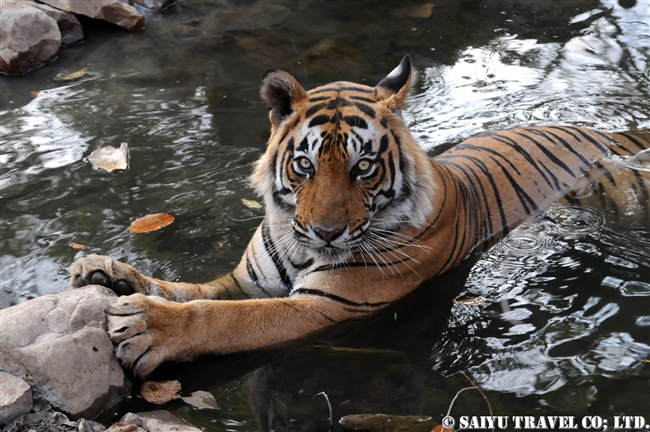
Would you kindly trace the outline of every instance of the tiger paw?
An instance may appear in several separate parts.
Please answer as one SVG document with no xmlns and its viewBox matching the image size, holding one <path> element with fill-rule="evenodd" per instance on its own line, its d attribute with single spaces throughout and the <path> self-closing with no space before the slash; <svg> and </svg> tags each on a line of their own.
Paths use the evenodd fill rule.
<svg viewBox="0 0 650 432">
<path fill-rule="evenodd" d="M 104 286 L 111 289 L 120 296 L 133 294 L 135 292 L 143 292 L 146 285 L 145 278 L 132 267 L 107 256 L 92 254 L 74 261 L 70 270 L 71 276 L 70 285 L 74 288 L 80 288 L 89 284 L 95 284 Z"/>
<path fill-rule="evenodd" d="M 165 360 L 174 358 L 174 344 L 169 336 L 169 329 L 163 328 L 168 321 L 170 302 L 159 297 L 148 297 L 141 294 L 137 294 L 121 298 L 115 303 L 111 305 L 107 311 L 108 334 L 110 338 L 117 346 L 115 350 L 116 355 L 124 367 L 131 369 L 135 376 L 145 378 L 159 365 Z"/>
</svg>

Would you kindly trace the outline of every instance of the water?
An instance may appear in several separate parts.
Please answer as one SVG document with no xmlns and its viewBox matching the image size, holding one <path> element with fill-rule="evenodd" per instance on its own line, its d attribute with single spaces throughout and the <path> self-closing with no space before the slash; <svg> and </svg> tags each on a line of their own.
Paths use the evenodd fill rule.
<svg viewBox="0 0 650 432">
<path fill-rule="evenodd" d="M 256 199 L 246 179 L 268 136 L 267 114 L 257 95 L 260 78 L 268 68 L 286 68 L 308 88 L 336 79 L 375 84 L 409 52 L 420 76 L 405 116 L 417 139 L 433 155 L 482 130 L 533 124 L 578 124 L 608 131 L 650 127 L 650 38 L 648 1 L 435 2 L 432 7 L 413 2 L 237 2 L 188 0 L 159 15 L 150 15 L 145 32 L 130 34 L 111 27 L 86 25 L 86 42 L 62 51 L 56 61 L 23 77 L 0 77 L 1 141 L 1 307 L 6 307 L 34 297 L 67 290 L 68 267 L 79 255 L 104 253 L 126 261 L 147 274 L 173 280 L 205 281 L 235 266 L 262 212 L 242 205 L 241 198 Z M 650 222 L 631 215 L 617 222 L 599 208 L 574 209 L 557 203 L 547 213 L 521 226 L 488 252 L 431 282 L 401 304 L 336 341 L 284 352 L 224 356 L 189 365 L 165 366 L 158 376 L 180 378 L 186 390 L 212 390 L 222 410 L 198 412 L 179 402 L 166 406 L 196 426 L 219 431 L 286 430 L 327 430 L 329 413 L 324 398 L 312 396 L 325 390 L 333 404 L 334 418 L 357 412 L 443 417 L 457 391 L 469 385 L 463 371 L 485 390 L 495 415 L 558 415 L 611 417 L 615 415 L 649 415 L 650 365 Z M 125 142 L 131 147 L 129 170 L 111 174 L 95 172 L 84 159 L 94 148 Z M 160 210 L 175 215 L 175 223 L 159 232 L 136 236 L 126 232 L 131 219 Z M 451 415 L 487 415 L 486 404 L 476 391 L 461 394 Z M 100 417 L 109 422 L 125 411 L 155 409 L 134 396 Z M 54 76 L 88 67 L 85 77 L 73 82 L 55 81 Z M 484 297 L 488 302 L 476 307 L 452 302 L 456 296 Z M 85 244 L 85 250 L 72 249 L 71 242 Z"/>
</svg>

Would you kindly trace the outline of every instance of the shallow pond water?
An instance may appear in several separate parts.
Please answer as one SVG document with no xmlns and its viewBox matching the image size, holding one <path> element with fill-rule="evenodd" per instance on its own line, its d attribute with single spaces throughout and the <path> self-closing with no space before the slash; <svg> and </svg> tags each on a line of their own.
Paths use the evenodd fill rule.
<svg viewBox="0 0 650 432">
<path fill-rule="evenodd" d="M 1 140 L 1 307 L 6 307 L 40 295 L 67 290 L 68 267 L 77 257 L 90 253 L 108 254 L 158 278 L 198 281 L 211 279 L 236 264 L 263 211 L 245 207 L 240 199 L 256 199 L 246 179 L 268 136 L 267 112 L 258 98 L 259 79 L 268 68 L 287 68 L 308 88 L 333 80 L 376 83 L 409 52 L 420 77 L 405 116 L 417 140 L 433 155 L 480 131 L 521 125 L 570 123 L 610 131 L 650 127 L 650 6 L 647 0 L 557 1 L 376 2 L 184 1 L 161 14 L 150 15 L 145 31 L 132 34 L 107 26 L 86 25 L 87 41 L 64 50 L 56 61 L 23 77 L 0 77 Z M 457 391 L 469 385 L 463 371 L 485 391 L 495 415 L 544 415 L 599 416 L 610 421 L 617 415 L 648 416 L 650 407 L 650 257 L 650 222 L 632 214 L 615 221 L 605 210 L 554 205 L 542 215 L 522 225 L 492 249 L 426 285 L 403 303 L 333 342 L 282 352 L 226 356 L 186 365 L 165 365 L 158 375 L 183 377 L 185 389 L 211 390 L 222 410 L 196 411 L 178 401 L 166 406 L 194 425 L 217 431 L 288 430 L 328 430 L 328 407 L 318 392 L 328 393 L 335 419 L 354 412 L 443 417 Z M 109 174 L 94 171 L 85 159 L 95 147 L 130 144 L 130 168 L 125 172 Z M 161 211 L 176 215 L 176 222 L 161 231 L 140 236 L 127 233 L 128 224 L 138 216 Z M 464 392 L 455 404 L 452 415 L 486 415 L 488 410 L 478 392 Z M 135 397 L 101 415 L 107 423 L 127 410 L 155 409 Z M 75 81 L 55 81 L 55 75 L 87 67 L 86 75 Z M 480 297 L 487 301 L 477 307 L 454 303 L 454 297 Z M 86 245 L 82 251 L 71 248 L 72 242 Z"/>
</svg>

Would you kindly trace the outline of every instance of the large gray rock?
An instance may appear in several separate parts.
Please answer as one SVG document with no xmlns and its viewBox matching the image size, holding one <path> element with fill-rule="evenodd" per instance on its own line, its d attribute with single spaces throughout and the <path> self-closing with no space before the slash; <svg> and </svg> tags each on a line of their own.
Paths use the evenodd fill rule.
<svg viewBox="0 0 650 432">
<path fill-rule="evenodd" d="M 150 432 L 201 432 L 201 429 L 197 428 L 186 423 L 182 419 L 167 411 L 160 410 L 155 411 L 136 413 L 128 413 L 120 419 L 120 423 L 133 423 L 143 430 Z"/>
<path fill-rule="evenodd" d="M 56 54 L 61 44 L 61 34 L 56 21 L 41 10 L 33 6 L 30 2 L 22 0 L 2 0 L 2 5 L 0 9 L 0 72 L 11 74 L 23 74 L 30 70 L 39 66 L 53 58 Z"/>
<path fill-rule="evenodd" d="M 40 0 L 40 1 L 58 9 L 68 12 L 86 16 L 91 18 L 103 20 L 115 24 L 128 30 L 137 30 L 143 28 L 145 23 L 145 17 L 132 6 L 117 0 L 94 0 L 90 1 L 68 0 Z"/>
<path fill-rule="evenodd" d="M 24 414 L 31 410 L 33 405 L 31 388 L 23 379 L 0 371 L 0 428 L 15 418 Z"/>
<path fill-rule="evenodd" d="M 81 289 L 40 297 L 0 311 L 0 370 L 25 378 L 31 386 L 35 397 L 45 399 L 56 409 L 67 413 L 74 417 L 92 417 L 101 410 L 110 407 L 129 391 L 130 384 L 113 352 L 113 346 L 106 332 L 105 309 L 118 298 L 111 290 L 98 286 L 89 286 Z"/>
<path fill-rule="evenodd" d="M 157 11 L 163 10 L 170 6 L 176 2 L 176 0 L 132 0 L 133 3 L 150 10 Z"/>
<path fill-rule="evenodd" d="M 68 45 L 79 41 L 83 39 L 84 35 L 82 27 L 76 16 L 71 13 L 57 9 L 42 3 L 33 2 L 33 5 L 44 12 L 56 21 L 61 35 L 61 41 L 62 45 Z"/>
</svg>

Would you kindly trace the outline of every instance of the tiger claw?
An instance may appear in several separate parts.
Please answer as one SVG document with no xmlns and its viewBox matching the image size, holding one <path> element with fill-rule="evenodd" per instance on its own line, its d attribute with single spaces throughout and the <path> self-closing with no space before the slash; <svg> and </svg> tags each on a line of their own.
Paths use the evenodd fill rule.
<svg viewBox="0 0 650 432">
<path fill-rule="evenodd" d="M 116 355 L 124 367 L 131 369 L 135 375 L 145 378 L 161 363 L 167 358 L 166 354 L 168 350 L 164 344 L 165 339 L 161 330 L 154 328 L 147 323 L 153 302 L 165 301 L 158 298 L 150 298 L 140 294 L 135 294 L 127 297 L 122 297 L 107 309 L 108 333 L 111 340 L 118 345 L 115 350 Z"/>
</svg>

